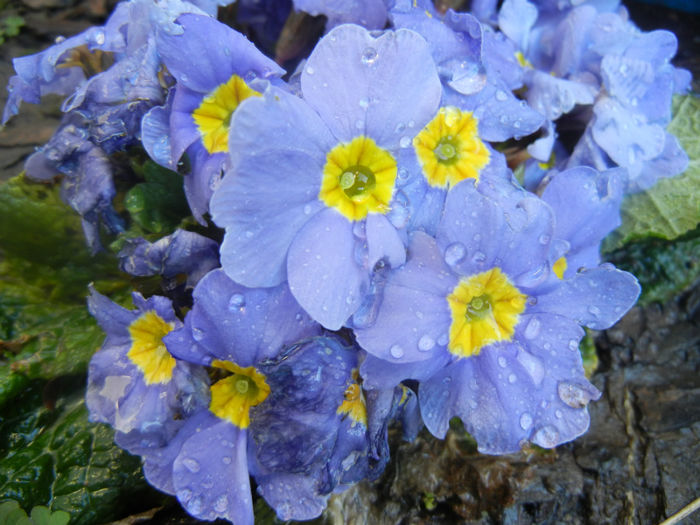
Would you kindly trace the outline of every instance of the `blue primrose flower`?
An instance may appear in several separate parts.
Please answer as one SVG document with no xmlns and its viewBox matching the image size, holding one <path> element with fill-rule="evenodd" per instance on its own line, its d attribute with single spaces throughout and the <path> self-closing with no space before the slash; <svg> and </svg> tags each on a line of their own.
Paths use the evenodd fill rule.
<svg viewBox="0 0 700 525">
<path fill-rule="evenodd" d="M 615 323 L 634 303 L 641 289 L 633 276 L 608 266 L 584 270 L 567 279 L 552 278 L 548 263 L 554 231 L 552 211 L 542 200 L 514 187 L 486 188 L 478 192 L 471 181 L 463 181 L 448 193 L 443 219 L 434 238 L 420 231 L 412 234 L 406 265 L 389 273 L 374 326 L 354 330 L 359 344 L 370 354 L 360 368 L 368 388 L 385 387 L 403 379 L 419 379 L 418 397 L 423 420 L 432 434 L 443 438 L 454 415 L 460 417 L 483 453 L 498 454 L 518 451 L 528 440 L 547 449 L 577 437 L 588 428 L 587 403 L 601 394 L 585 377 L 578 347 L 584 333 L 581 325 L 601 330 Z"/>
<path fill-rule="evenodd" d="M 89 310 L 106 333 L 105 341 L 99 351 L 95 353 L 89 364 L 86 402 L 91 420 L 109 423 L 120 434 L 130 434 L 133 441 L 145 437 L 161 447 L 174 436 L 190 410 L 205 401 L 207 379 L 203 368 L 174 358 L 167 350 L 163 341 L 164 336 L 183 324 L 175 316 L 169 300 L 165 297 L 155 296 L 146 300 L 137 292 L 132 295 L 136 310 L 130 311 L 114 303 L 91 288 L 88 304 Z"/>
<path fill-rule="evenodd" d="M 229 127 L 232 116 L 239 104 L 248 97 L 260 96 L 261 80 L 280 77 L 285 71 L 264 55 L 240 33 L 210 17 L 186 13 L 176 20 L 182 32 L 162 30 L 157 33 L 157 48 L 161 59 L 177 82 L 167 106 L 156 108 L 144 117 L 143 126 L 147 149 L 155 161 L 171 169 L 175 169 L 180 158 L 187 152 L 192 171 L 185 176 L 185 192 L 194 216 L 201 222 L 208 211 L 210 197 L 220 178 L 222 169 L 228 165 Z"/>
<path fill-rule="evenodd" d="M 213 220 L 226 230 L 221 250 L 222 267 L 232 279 L 247 286 L 275 286 L 287 280 L 295 298 L 312 317 L 328 329 L 339 329 L 360 304 L 369 286 L 371 271 L 379 260 L 394 266 L 404 263 L 405 247 L 395 224 L 405 225 L 406 209 L 394 199 L 399 149 L 411 147 L 413 136 L 434 116 L 440 97 L 440 83 L 425 41 L 411 30 L 388 31 L 377 37 L 355 25 L 343 25 L 331 31 L 317 45 L 300 76 L 303 100 L 271 86 L 262 98 L 247 99 L 233 116 L 230 141 L 231 167 L 211 200 Z"/>
</svg>

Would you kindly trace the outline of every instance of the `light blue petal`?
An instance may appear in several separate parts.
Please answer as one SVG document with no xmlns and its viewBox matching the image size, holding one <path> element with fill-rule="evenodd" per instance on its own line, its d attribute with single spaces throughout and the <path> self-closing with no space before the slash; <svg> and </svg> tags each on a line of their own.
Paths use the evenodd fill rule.
<svg viewBox="0 0 700 525">
<path fill-rule="evenodd" d="M 294 239 L 290 247 L 287 264 L 287 272 L 290 289 L 299 303 L 314 319 L 330 330 L 338 330 L 359 307 L 369 287 L 369 269 L 360 266 L 355 258 L 355 240 L 352 230 L 352 223 L 334 209 L 326 208 L 308 222 Z"/>
<path fill-rule="evenodd" d="M 361 134 L 371 137 L 380 146 L 391 150 L 410 146 L 412 137 L 433 117 L 438 107 L 441 91 L 438 75 L 425 40 L 415 32 L 407 30 L 388 31 L 376 38 L 360 26 L 346 25 L 335 28 L 319 42 L 307 62 L 302 74 L 301 83 L 304 96 L 318 112 L 337 138 L 344 143 Z"/>
</svg>

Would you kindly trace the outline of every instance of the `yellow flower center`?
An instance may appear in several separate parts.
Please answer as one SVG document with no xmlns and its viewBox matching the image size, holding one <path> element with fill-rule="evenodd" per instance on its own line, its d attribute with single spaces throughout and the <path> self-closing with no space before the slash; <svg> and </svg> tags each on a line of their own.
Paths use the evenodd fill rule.
<svg viewBox="0 0 700 525">
<path fill-rule="evenodd" d="M 521 67 L 533 69 L 534 67 L 531 62 L 527 59 L 521 51 L 517 51 L 515 54 L 516 59 Z"/>
<path fill-rule="evenodd" d="M 174 329 L 174 323 L 169 323 L 164 320 L 154 311 L 148 311 L 131 323 L 128 328 L 132 343 L 127 356 L 142 373 L 144 377 L 144 382 L 148 385 L 159 383 L 167 383 L 171 380 L 176 361 L 167 350 L 162 340 L 164 336 Z"/>
<path fill-rule="evenodd" d="M 377 145 L 370 137 L 358 136 L 349 143 L 339 143 L 327 155 L 319 197 L 328 206 L 334 208 L 351 221 L 361 220 L 371 213 L 387 213 L 393 192 L 397 170 L 396 161 L 390 153 Z"/>
<path fill-rule="evenodd" d="M 478 180 L 480 171 L 489 161 L 490 153 L 478 135 L 478 122 L 471 112 L 462 111 L 455 107 L 442 107 L 435 118 L 429 122 L 423 130 L 414 138 L 413 143 L 416 153 L 426 179 L 431 186 L 444 188 L 454 185 L 467 178 L 473 178 Z"/>
<path fill-rule="evenodd" d="M 355 426 L 359 422 L 367 427 L 367 419 L 365 402 L 361 387 L 357 382 L 353 382 L 346 388 L 344 395 L 344 400 L 339 407 L 337 411 L 338 414 L 345 414 L 349 416 L 353 422 L 351 426 Z M 358 381 L 359 374 L 356 369 L 353 372 L 354 381 Z"/>
<path fill-rule="evenodd" d="M 220 85 L 204 98 L 199 106 L 193 111 L 192 116 L 201 136 L 204 146 L 210 154 L 228 151 L 229 127 L 232 114 L 242 101 L 252 96 L 262 96 L 258 92 L 250 88 L 240 76 L 234 75 L 225 83 Z"/>
<path fill-rule="evenodd" d="M 520 315 L 524 311 L 527 297 L 516 288 L 499 268 L 493 268 L 460 281 L 447 298 L 452 320 L 450 328 L 448 350 L 459 357 L 467 357 L 478 354 L 484 346 L 498 342 L 511 340 Z"/>
<path fill-rule="evenodd" d="M 563 279 L 566 270 L 568 266 L 566 257 L 562 256 L 553 264 L 552 268 L 555 274 L 559 279 Z"/>
<path fill-rule="evenodd" d="M 249 408 L 258 405 L 266 399 L 270 392 L 269 386 L 266 382 L 265 376 L 252 367 L 243 368 L 231 362 L 216 360 L 212 362 L 212 366 L 229 371 L 231 375 L 219 380 L 210 387 L 211 396 L 210 411 L 220 418 L 230 422 L 243 430 L 250 425 Z"/>
</svg>

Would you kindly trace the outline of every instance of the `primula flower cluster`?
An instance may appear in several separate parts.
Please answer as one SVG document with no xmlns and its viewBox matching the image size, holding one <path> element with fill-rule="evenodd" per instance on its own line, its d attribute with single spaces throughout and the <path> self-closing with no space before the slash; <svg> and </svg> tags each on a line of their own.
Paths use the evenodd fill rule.
<svg viewBox="0 0 700 525">
<path fill-rule="evenodd" d="M 111 154 L 139 145 L 160 165 L 179 172 L 198 233 L 181 228 L 159 239 L 126 238 L 119 255 L 121 270 L 135 276 L 162 276 L 166 296 L 133 296 L 135 310 L 127 310 L 92 289 L 87 305 L 108 336 L 90 364 L 87 399 L 91 418 L 114 426 L 117 444 L 142 457 L 147 481 L 175 497 L 196 518 L 253 524 L 253 492 L 263 497 L 282 519 L 310 519 L 322 513 L 330 496 L 363 479 L 378 479 L 389 459 L 388 426 L 399 420 L 405 439 L 413 439 L 422 426 L 441 439 L 457 416 L 485 454 L 509 454 L 531 444 L 551 449 L 584 433 L 590 423 L 586 405 L 601 394 L 585 375 L 579 347 L 585 328 L 609 328 L 633 306 L 641 289 L 634 276 L 600 261 L 600 241 L 619 225 L 622 196 L 682 171 L 688 159 L 668 131 L 671 95 L 687 89 L 690 75 L 668 63 L 677 49 L 674 35 L 663 31 L 642 33 L 618 3 L 506 0 L 497 11 L 494 2 L 475 2 L 473 13 L 438 10 L 429 0 L 363 1 L 344 11 L 342 2 L 295 2 L 295 8 L 327 16 L 326 33 L 294 71 L 285 71 L 243 35 L 214 19 L 216 5 L 173 0 L 121 2 L 105 25 L 59 43 L 36 56 L 17 59 L 4 120 L 16 113 L 21 100 L 36 102 L 43 93 L 66 94 L 64 122 L 49 143 L 27 160 L 27 174 L 40 180 L 61 176 L 64 198 L 82 216 L 89 245 L 99 250 L 99 228 L 123 232 L 129 219 L 115 210 Z M 518 146 L 525 177 L 517 181 L 505 143 Z M 575 142 L 559 141 L 557 130 L 562 118 L 579 132 Z M 169 293 L 183 283 L 192 295 Z"/>
</svg>

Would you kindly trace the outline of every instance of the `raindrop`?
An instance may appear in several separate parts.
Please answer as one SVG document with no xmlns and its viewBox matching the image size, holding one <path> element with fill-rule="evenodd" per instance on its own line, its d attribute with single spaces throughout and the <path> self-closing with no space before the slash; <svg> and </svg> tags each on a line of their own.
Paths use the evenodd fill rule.
<svg viewBox="0 0 700 525">
<path fill-rule="evenodd" d="M 516 376 L 516 375 L 511 373 L 508 377 L 508 382 L 512 384 L 512 383 L 516 382 L 517 377 Z"/>
<path fill-rule="evenodd" d="M 418 349 L 421 351 L 430 351 L 435 345 L 435 341 L 430 335 L 426 334 L 419 339 L 418 344 Z"/>
<path fill-rule="evenodd" d="M 477 264 L 479 264 L 484 263 L 486 259 L 486 255 L 482 252 L 478 251 L 474 253 L 472 257 L 472 261 Z"/>
<path fill-rule="evenodd" d="M 222 461 L 225 464 L 231 464 L 232 460 L 233 459 L 229 456 L 223 456 Z"/>
<path fill-rule="evenodd" d="M 401 167 L 400 169 L 399 167 L 397 174 L 398 178 L 400 181 L 404 181 L 408 178 L 409 174 L 408 170 L 405 168 Z"/>
<path fill-rule="evenodd" d="M 406 136 L 402 136 L 399 142 L 400 147 L 402 148 L 406 148 L 410 146 L 411 142 L 411 141 L 410 137 Z"/>
<path fill-rule="evenodd" d="M 406 128 L 405 124 L 401 123 L 400 123 L 396 125 L 395 131 L 396 133 L 400 133 L 399 134 L 404 132 Z"/>
<path fill-rule="evenodd" d="M 391 356 L 397 359 L 399 359 L 404 356 L 404 351 L 402 347 L 396 344 L 390 348 L 390 352 Z"/>
<path fill-rule="evenodd" d="M 309 215 L 311 213 L 312 209 L 311 205 L 309 204 L 308 204 L 304 206 L 303 211 L 305 215 Z"/>
<path fill-rule="evenodd" d="M 201 513 L 202 505 L 202 499 L 201 497 L 197 497 L 190 501 L 187 509 L 190 514 L 196 515 Z"/>
<path fill-rule="evenodd" d="M 234 312 L 240 311 L 245 305 L 245 297 L 241 294 L 236 293 L 232 295 L 229 301 L 228 307 L 229 311 Z"/>
<path fill-rule="evenodd" d="M 183 464 L 190 472 L 195 473 L 199 472 L 200 468 L 200 467 L 199 463 L 195 460 L 190 458 L 187 458 L 182 461 Z"/>
<path fill-rule="evenodd" d="M 449 245 L 446 249 L 444 255 L 444 260 L 448 265 L 453 266 L 457 264 L 465 257 L 466 253 L 466 247 L 461 243 L 457 242 Z"/>
<path fill-rule="evenodd" d="M 366 65 L 372 65 L 376 60 L 378 55 L 376 50 L 372 47 L 368 47 L 362 52 L 361 59 L 362 63 Z"/>
<path fill-rule="evenodd" d="M 192 335 L 196 342 L 197 341 L 201 341 L 204 339 L 205 335 L 204 331 L 201 329 L 193 326 L 192 331 Z"/>
<path fill-rule="evenodd" d="M 532 417 L 529 413 L 525 412 L 521 415 L 520 420 L 520 425 L 523 430 L 528 430 L 531 426 L 533 422 L 533 418 Z"/>
<path fill-rule="evenodd" d="M 561 419 L 563 415 L 561 411 L 562 410 L 557 409 L 555 412 L 555 417 L 559 419 Z"/>
<path fill-rule="evenodd" d="M 573 408 L 582 408 L 586 406 L 590 399 L 590 394 L 584 390 L 581 386 L 566 382 L 560 382 L 557 387 L 559 398 L 567 405 Z"/>
<path fill-rule="evenodd" d="M 367 98 L 363 98 L 359 100 L 359 106 L 364 109 L 366 109 L 369 105 L 369 101 Z"/>
<path fill-rule="evenodd" d="M 496 96 L 495 94 L 497 100 L 502 102 L 503 101 L 507 100 L 507 95 L 505 92 L 505 91 L 499 89 L 498 91 L 497 89 Z"/>
<path fill-rule="evenodd" d="M 312 66 L 308 66 L 306 69 L 306 73 L 309 75 L 313 75 L 315 72 L 315 71 Z"/>
<path fill-rule="evenodd" d="M 219 513 L 223 513 L 227 510 L 228 504 L 228 500 L 226 495 L 223 495 L 218 498 L 217 499 L 214 505 L 214 509 Z"/>
<path fill-rule="evenodd" d="M 105 42 L 105 35 L 103 31 L 97 31 L 95 35 L 95 41 L 97 45 L 103 45 Z"/>
<path fill-rule="evenodd" d="M 568 344 L 569 349 L 572 351 L 576 351 L 579 349 L 579 345 L 577 341 L 575 339 L 571 339 Z"/>
<path fill-rule="evenodd" d="M 550 425 L 546 425 L 538 430 L 533 437 L 532 441 L 536 444 L 542 447 L 547 448 L 551 448 L 555 447 L 558 443 L 559 438 L 559 434 L 558 430 L 554 427 Z"/>
<path fill-rule="evenodd" d="M 541 234 L 538 239 L 539 243 L 543 245 L 547 245 L 549 242 L 551 238 L 550 236 L 546 234 Z"/>
<path fill-rule="evenodd" d="M 499 356 L 497 360 L 498 364 L 500 367 L 504 368 L 507 366 L 507 362 L 505 358 L 503 356 Z"/>
<path fill-rule="evenodd" d="M 441 346 L 445 346 L 448 344 L 449 340 L 448 334 L 445 333 L 440 336 L 437 341 L 437 344 Z"/>
<path fill-rule="evenodd" d="M 601 312 L 599 308 L 593 305 L 592 305 L 588 307 L 588 311 L 592 316 L 597 317 L 599 316 Z"/>
<path fill-rule="evenodd" d="M 533 339 L 539 335 L 541 325 L 539 320 L 533 316 L 525 328 L 524 334 L 525 338 L 529 339 Z"/>
</svg>

